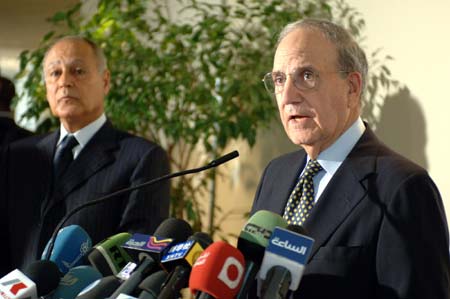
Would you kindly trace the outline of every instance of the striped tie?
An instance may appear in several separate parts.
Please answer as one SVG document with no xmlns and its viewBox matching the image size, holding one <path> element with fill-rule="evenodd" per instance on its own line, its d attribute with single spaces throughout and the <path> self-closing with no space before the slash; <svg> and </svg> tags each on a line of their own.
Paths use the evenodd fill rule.
<svg viewBox="0 0 450 299">
<path fill-rule="evenodd" d="M 309 160 L 309 161 L 302 176 L 300 178 L 289 198 L 284 212 L 283 218 L 290 224 L 298 225 L 302 225 L 309 215 L 314 205 L 314 191 L 313 178 L 322 168 L 320 164 L 315 160 Z"/>
<path fill-rule="evenodd" d="M 55 154 L 54 161 L 54 175 L 56 180 L 60 178 L 64 173 L 70 164 L 73 160 L 73 155 L 72 150 L 78 143 L 76 139 L 73 135 L 66 135 L 57 149 Z"/>
</svg>

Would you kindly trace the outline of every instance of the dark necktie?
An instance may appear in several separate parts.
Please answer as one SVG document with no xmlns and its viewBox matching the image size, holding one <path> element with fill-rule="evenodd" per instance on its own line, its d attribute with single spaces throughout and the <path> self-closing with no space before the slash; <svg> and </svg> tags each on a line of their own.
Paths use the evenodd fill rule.
<svg viewBox="0 0 450 299">
<path fill-rule="evenodd" d="M 72 150 L 78 143 L 76 139 L 73 135 L 66 135 L 57 149 L 55 154 L 54 161 L 54 172 L 56 181 L 62 176 L 67 169 L 70 164 L 73 160 L 73 155 Z"/>
<path fill-rule="evenodd" d="M 320 164 L 315 160 L 309 160 L 304 172 L 297 183 L 288 200 L 284 213 L 283 218 L 290 224 L 298 225 L 302 225 L 306 219 L 309 215 L 314 205 L 314 191 L 313 178 L 322 168 Z"/>
</svg>

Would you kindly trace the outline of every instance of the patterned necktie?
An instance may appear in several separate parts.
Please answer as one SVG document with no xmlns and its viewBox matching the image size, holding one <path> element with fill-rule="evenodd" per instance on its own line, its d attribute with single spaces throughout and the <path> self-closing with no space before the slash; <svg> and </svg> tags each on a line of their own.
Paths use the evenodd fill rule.
<svg viewBox="0 0 450 299">
<path fill-rule="evenodd" d="M 54 159 L 54 173 L 56 179 L 60 178 L 64 173 L 70 164 L 73 160 L 73 155 L 72 150 L 78 143 L 76 139 L 73 135 L 66 135 L 61 142 L 60 146 L 57 148 Z"/>
<path fill-rule="evenodd" d="M 309 160 L 307 165 L 303 174 L 296 185 L 289 198 L 284 213 L 283 218 L 290 224 L 298 225 L 302 225 L 306 219 L 309 215 L 312 208 L 314 204 L 314 191 L 313 178 L 322 168 L 320 164 L 315 160 Z"/>
</svg>

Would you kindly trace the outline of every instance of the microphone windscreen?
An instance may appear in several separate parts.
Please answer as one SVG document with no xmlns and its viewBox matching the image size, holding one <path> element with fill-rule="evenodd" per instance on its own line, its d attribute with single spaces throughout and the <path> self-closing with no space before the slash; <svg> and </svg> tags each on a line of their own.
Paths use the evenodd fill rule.
<svg viewBox="0 0 450 299">
<path fill-rule="evenodd" d="M 31 263 L 24 271 L 24 274 L 31 280 L 36 284 L 38 296 L 44 296 L 48 294 L 57 288 L 61 278 L 61 274 L 58 267 L 54 262 L 46 260 L 42 260 Z"/>
<path fill-rule="evenodd" d="M 92 299 L 107 298 L 121 285 L 121 281 L 116 276 L 112 275 L 100 279 L 96 281 L 89 285 L 84 289 L 77 295 L 76 299 Z"/>
<path fill-rule="evenodd" d="M 240 251 L 228 244 L 222 241 L 218 241 L 213 243 L 208 247 L 203 252 L 196 261 L 192 268 L 189 281 L 189 287 L 192 293 L 203 292 L 209 294 L 217 298 L 233 298 L 237 293 L 241 286 L 245 269 L 245 263 L 244 258 Z"/>
<path fill-rule="evenodd" d="M 181 219 L 171 218 L 167 218 L 158 226 L 154 233 L 155 236 L 165 238 L 172 238 L 174 243 L 180 243 L 186 241 L 188 237 L 192 235 L 193 233 L 192 229 L 189 223 Z"/>
<path fill-rule="evenodd" d="M 127 263 L 133 261 L 129 254 L 120 246 L 130 239 L 131 235 L 130 233 L 123 233 L 119 233 L 106 239 L 95 245 L 93 249 L 89 253 L 87 257 L 92 266 L 93 266 L 105 277 L 111 275 L 115 275 L 119 273 L 121 269 L 127 265 Z"/>
<path fill-rule="evenodd" d="M 205 234 L 201 233 L 202 234 L 195 234 L 186 241 L 173 246 L 162 256 L 161 261 L 161 266 L 168 272 L 173 272 L 176 267 L 182 267 L 177 271 L 185 272 L 184 276 L 185 275 L 189 275 L 190 269 L 200 255 L 204 250 L 207 247 L 212 243 L 209 237 L 205 239 Z M 201 239 L 201 242 L 197 241 L 197 239 Z M 178 278 L 182 277 L 177 274 Z M 185 282 L 187 285 L 187 278 Z M 174 281 L 172 278 L 172 282 Z"/>
<path fill-rule="evenodd" d="M 253 260 L 256 264 L 260 264 L 265 250 L 268 245 L 269 240 L 275 227 L 279 227 L 286 228 L 288 224 L 281 216 L 272 212 L 264 210 L 260 210 L 253 214 L 244 226 L 238 238 L 238 249 L 242 252 L 246 259 Z"/>
<path fill-rule="evenodd" d="M 167 218 L 157 228 L 152 236 L 139 233 L 135 233 L 123 246 L 135 259 L 140 261 L 144 257 L 151 258 L 158 262 L 160 262 L 162 258 L 172 245 L 184 242 L 191 236 L 193 232 L 191 226 L 184 220 L 173 218 Z"/>
<path fill-rule="evenodd" d="M 281 266 L 285 271 L 290 272 L 290 280 L 289 289 L 296 290 L 300 282 L 304 269 L 313 246 L 314 240 L 307 236 L 285 229 L 277 227 L 272 234 L 269 245 L 266 249 L 259 272 L 259 278 L 266 281 L 266 277 L 272 267 Z M 280 278 L 278 271 L 277 278 Z"/>
<path fill-rule="evenodd" d="M 202 247 L 204 249 L 206 248 L 213 243 L 213 241 L 211 237 L 206 233 L 202 232 L 197 232 L 188 238 L 188 240 L 193 240 L 199 243 Z"/>
<path fill-rule="evenodd" d="M 55 240 L 54 246 L 49 259 L 55 263 L 63 274 L 67 273 L 71 268 L 82 264 L 84 255 L 91 249 L 92 245 L 91 239 L 85 230 L 77 225 L 71 225 L 61 229 L 58 233 Z M 41 259 L 45 259 L 50 244 L 50 240 L 46 246 L 42 255 Z"/>
<path fill-rule="evenodd" d="M 52 295 L 52 299 L 73 299 L 84 289 L 93 282 L 102 278 L 102 276 L 99 271 L 90 266 L 83 266 L 72 267 L 67 274 L 61 279 L 58 286 L 55 291 Z"/>
<path fill-rule="evenodd" d="M 15 269 L 4 276 L 0 280 L 0 297 L 3 298 L 17 299 L 20 298 L 38 298 L 37 289 L 36 284 L 26 275 L 19 270 Z"/>
<path fill-rule="evenodd" d="M 143 290 L 140 295 L 139 298 L 151 298 L 152 295 L 154 297 L 152 298 L 157 298 L 161 290 L 162 285 L 168 277 L 168 273 L 162 270 L 159 270 L 146 278 L 138 285 L 139 289 Z"/>
</svg>

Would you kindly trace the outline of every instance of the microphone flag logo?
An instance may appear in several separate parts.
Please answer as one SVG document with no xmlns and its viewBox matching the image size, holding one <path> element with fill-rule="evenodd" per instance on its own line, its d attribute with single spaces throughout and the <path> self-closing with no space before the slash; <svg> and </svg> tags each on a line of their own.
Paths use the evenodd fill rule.
<svg viewBox="0 0 450 299">
<path fill-rule="evenodd" d="M 23 282 L 18 279 L 14 279 L 12 280 L 3 282 L 0 284 L 6 287 L 11 286 L 9 289 L 10 293 L 14 294 L 12 295 L 17 295 L 18 292 L 22 289 L 26 289 L 27 287 Z"/>
<path fill-rule="evenodd" d="M 233 290 L 234 289 L 238 286 L 241 281 L 244 271 L 244 266 L 235 258 L 231 256 L 226 259 L 222 268 L 218 276 L 219 281 L 220 280 L 231 289 Z"/>
<path fill-rule="evenodd" d="M 130 239 L 122 245 L 122 247 L 131 249 L 135 250 L 139 250 L 157 253 L 164 251 L 174 240 L 170 238 L 163 238 L 155 236 L 145 235 L 147 234 L 134 233 Z"/>
<path fill-rule="evenodd" d="M 169 238 L 162 238 L 160 239 L 156 236 L 152 236 L 149 239 L 148 243 L 147 241 L 147 248 L 155 250 L 161 250 L 163 249 L 170 244 L 173 240 Z"/>
<path fill-rule="evenodd" d="M 32 281 L 24 274 L 20 270 L 16 269 L 0 279 L 0 298 L 21 298 L 25 299 L 32 298 L 36 298 L 37 294 L 36 284 Z"/>
</svg>

